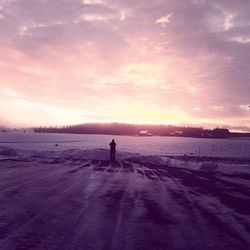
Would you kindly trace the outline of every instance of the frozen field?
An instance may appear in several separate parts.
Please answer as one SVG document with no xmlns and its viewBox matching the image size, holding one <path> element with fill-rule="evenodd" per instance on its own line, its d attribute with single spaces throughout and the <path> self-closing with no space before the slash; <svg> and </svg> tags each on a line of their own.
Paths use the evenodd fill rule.
<svg viewBox="0 0 250 250">
<path fill-rule="evenodd" d="M 212 161 L 192 159 L 171 159 L 167 157 L 149 156 L 119 152 L 117 162 L 111 164 L 108 160 L 108 150 L 102 149 L 81 150 L 77 149 L 58 150 L 54 151 L 20 150 L 0 147 L 0 250 L 53 249 L 53 250 L 108 249 L 138 249 L 142 250 L 153 249 L 185 250 L 208 249 L 245 250 L 250 248 L 250 171 L 249 164 L 244 162 Z"/>
<path fill-rule="evenodd" d="M 44 151 L 45 150 L 57 150 L 61 151 L 67 149 L 87 149 L 100 148 L 107 149 L 110 141 L 114 138 L 117 143 L 118 151 L 138 153 L 145 155 L 186 155 L 215 157 L 250 158 L 250 140 L 229 139 L 205 139 L 177 137 L 161 137 L 157 136 L 149 137 L 127 136 L 97 135 L 76 135 L 76 134 L 30 133 L 13 132 L 11 133 L 0 133 L 0 146 L 4 146 L 19 149 Z M 58 143 L 58 147 L 54 146 Z"/>
</svg>

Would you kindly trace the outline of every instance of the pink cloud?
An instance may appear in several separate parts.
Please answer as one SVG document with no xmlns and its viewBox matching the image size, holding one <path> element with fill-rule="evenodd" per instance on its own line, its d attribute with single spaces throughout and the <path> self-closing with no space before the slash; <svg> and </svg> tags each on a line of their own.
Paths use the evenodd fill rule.
<svg viewBox="0 0 250 250">
<path fill-rule="evenodd" d="M 237 119 L 245 125 L 249 120 L 249 112 L 240 108 L 249 102 L 250 85 L 249 60 L 250 43 L 246 42 L 250 39 L 249 18 L 250 6 L 243 0 L 236 6 L 234 1 L 172 1 L 114 1 L 110 0 L 96 1 L 44 1 L 18 0 L 14 2 L 5 0 L 0 7 L 0 46 L 1 50 L 0 69 L 0 98 L 13 107 L 9 111 L 1 110 L 1 119 L 17 124 L 41 124 L 46 116 L 47 124 L 66 123 L 62 117 L 70 117 L 72 123 L 88 121 L 135 121 L 137 116 L 138 121 L 167 123 L 172 121 L 184 123 L 188 118 L 195 123 L 215 123 L 233 125 L 238 125 Z M 225 18 L 229 17 L 233 13 L 225 29 Z M 219 110 L 211 107 L 224 107 Z M 22 119 L 17 115 L 23 113 Z M 124 111 L 119 111 L 117 107 Z"/>
</svg>

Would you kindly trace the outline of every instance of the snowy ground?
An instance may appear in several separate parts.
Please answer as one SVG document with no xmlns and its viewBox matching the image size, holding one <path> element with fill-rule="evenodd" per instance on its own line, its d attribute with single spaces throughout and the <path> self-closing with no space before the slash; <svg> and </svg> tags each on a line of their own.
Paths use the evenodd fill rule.
<svg viewBox="0 0 250 250">
<path fill-rule="evenodd" d="M 117 162 L 111 164 L 108 160 L 108 151 L 100 149 L 94 150 L 73 150 L 40 152 L 15 150 L 0 147 L 0 250 L 49 249 L 53 250 L 100 249 L 186 249 L 190 250 L 203 249 L 232 249 L 245 250 L 250 248 L 250 164 L 201 161 L 195 161 L 176 159 L 170 159 L 166 157 L 133 155 L 128 153 L 119 153 Z"/>
</svg>

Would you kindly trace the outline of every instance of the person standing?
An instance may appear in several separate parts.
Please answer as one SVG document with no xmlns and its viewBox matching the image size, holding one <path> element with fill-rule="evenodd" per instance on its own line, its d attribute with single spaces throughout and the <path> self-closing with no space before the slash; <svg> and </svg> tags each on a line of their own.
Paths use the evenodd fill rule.
<svg viewBox="0 0 250 250">
<path fill-rule="evenodd" d="M 109 143 L 110 147 L 110 161 L 115 161 L 115 156 L 116 148 L 116 144 L 114 139 L 113 138 L 110 144 Z"/>
</svg>

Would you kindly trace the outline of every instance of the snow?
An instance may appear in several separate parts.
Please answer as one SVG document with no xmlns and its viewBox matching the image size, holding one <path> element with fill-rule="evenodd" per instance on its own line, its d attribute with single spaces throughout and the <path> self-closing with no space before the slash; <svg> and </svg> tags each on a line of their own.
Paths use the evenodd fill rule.
<svg viewBox="0 0 250 250">
<path fill-rule="evenodd" d="M 0 146 L 11 147 L 11 148 L 20 149 L 43 151 L 47 150 L 52 151 L 60 151 L 68 149 L 80 149 L 84 150 L 96 148 L 107 148 L 110 141 L 114 138 L 117 144 L 117 148 L 121 151 L 126 152 L 135 152 L 144 155 L 183 155 L 198 156 L 200 157 L 205 156 L 239 158 L 250 158 L 250 140 L 234 139 L 218 139 L 196 138 L 177 137 L 155 136 L 126 136 L 78 134 L 35 133 L 27 132 L 25 133 L 11 132 L 9 133 L 0 133 Z"/>
<path fill-rule="evenodd" d="M 250 181 L 250 165 L 244 161 L 204 159 L 160 156 L 155 155 L 151 156 L 118 151 L 117 156 L 117 162 L 109 163 L 109 151 L 101 148 L 91 149 L 83 149 L 47 150 L 43 151 L 14 149 L 0 146 L 0 250 L 38 249 L 65 250 L 90 249 L 168 249 L 172 250 L 189 249 L 195 250 L 222 249 L 249 249 L 250 243 Z"/>
</svg>

